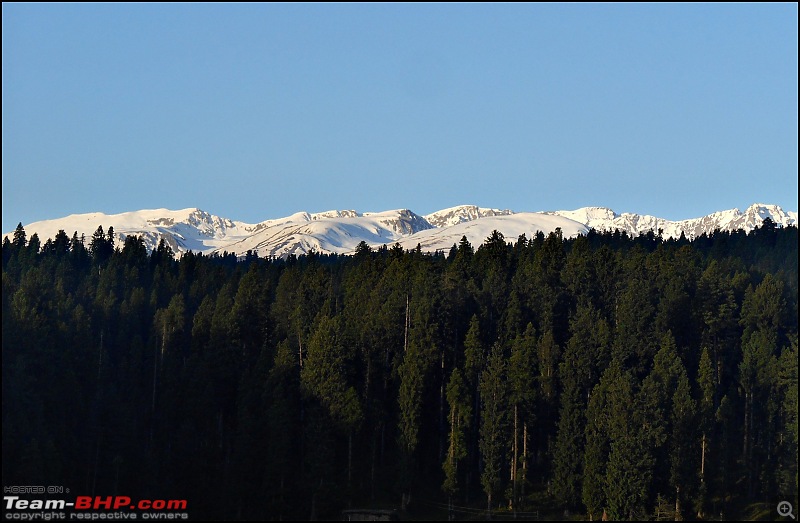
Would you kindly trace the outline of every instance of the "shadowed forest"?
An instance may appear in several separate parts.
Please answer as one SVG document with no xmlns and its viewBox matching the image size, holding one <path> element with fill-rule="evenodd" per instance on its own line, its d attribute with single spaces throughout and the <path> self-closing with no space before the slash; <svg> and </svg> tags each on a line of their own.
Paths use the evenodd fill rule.
<svg viewBox="0 0 800 523">
<path fill-rule="evenodd" d="M 3 485 L 63 485 L 78 494 L 186 500 L 192 519 L 334 519 L 346 508 L 395 508 L 408 517 L 425 505 L 466 507 L 528 514 L 545 509 L 591 519 L 718 519 L 746 503 L 797 499 L 797 368 L 798 236 L 796 227 L 779 228 L 767 218 L 759 229 L 667 240 L 652 232 L 634 239 L 616 231 L 564 239 L 559 232 L 509 239 L 496 232 L 477 247 L 463 239 L 448 252 L 432 254 L 395 248 L 372 249 L 362 243 L 353 256 L 311 254 L 286 259 L 186 254 L 177 260 L 164 242 L 150 254 L 139 237 L 128 236 L 121 246 L 102 227 L 89 239 L 61 232 L 53 239 L 28 238 L 22 226 L 3 242 L 2 317 Z"/>
</svg>

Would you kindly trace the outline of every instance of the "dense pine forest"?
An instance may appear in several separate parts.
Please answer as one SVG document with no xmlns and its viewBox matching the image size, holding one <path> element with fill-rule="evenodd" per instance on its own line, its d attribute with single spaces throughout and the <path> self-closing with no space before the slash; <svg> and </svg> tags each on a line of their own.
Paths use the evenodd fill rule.
<svg viewBox="0 0 800 523">
<path fill-rule="evenodd" d="M 61 232 L 53 239 L 28 238 L 22 226 L 2 246 L 3 485 L 63 485 L 83 495 L 186 499 L 192 518 L 239 519 L 330 519 L 353 507 L 394 507 L 411 516 L 433 506 L 502 511 L 601 519 L 715 519 L 738 516 L 743 504 L 797 499 L 798 236 L 796 227 L 780 228 L 767 219 L 759 229 L 668 240 L 653 232 L 634 239 L 616 231 L 564 239 L 559 232 L 509 239 L 496 232 L 477 247 L 463 239 L 448 252 L 434 254 L 362 244 L 353 256 L 311 254 L 286 259 L 186 254 L 178 260 L 164 243 L 149 254 L 138 236 L 115 245 L 113 231 L 100 229 L 89 239 Z"/>
</svg>

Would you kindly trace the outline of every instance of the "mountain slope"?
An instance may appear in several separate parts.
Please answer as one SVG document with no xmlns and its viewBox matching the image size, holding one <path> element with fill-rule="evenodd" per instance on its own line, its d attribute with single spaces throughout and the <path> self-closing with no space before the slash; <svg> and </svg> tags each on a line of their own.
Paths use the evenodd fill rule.
<svg viewBox="0 0 800 523">
<path fill-rule="evenodd" d="M 741 229 L 749 232 L 760 225 L 767 216 L 780 226 L 797 226 L 797 212 L 786 212 L 778 205 L 753 204 L 743 212 L 737 209 L 716 212 L 703 217 L 677 221 L 672 221 L 648 215 L 641 215 L 629 213 L 617 214 L 610 209 L 601 207 L 588 207 L 570 211 L 558 211 L 545 213 L 566 217 L 580 222 L 599 231 L 613 231 L 618 229 L 633 237 L 646 233 L 651 230 L 657 234 L 660 228 L 665 238 L 679 238 L 682 232 L 689 239 L 696 238 L 704 233 L 708 234 L 718 229 L 722 231 L 733 231 Z"/>
<path fill-rule="evenodd" d="M 516 242 L 520 235 L 524 234 L 530 239 L 539 231 L 547 234 L 560 228 L 564 237 L 572 237 L 582 234 L 586 234 L 589 230 L 585 225 L 568 218 L 540 213 L 516 213 L 511 215 L 499 215 L 466 221 L 447 227 L 430 229 L 405 238 L 398 242 L 405 249 L 414 249 L 419 244 L 422 250 L 428 252 L 442 251 L 446 252 L 464 236 L 476 248 L 480 245 L 496 230 L 504 235 L 506 242 Z"/>
<path fill-rule="evenodd" d="M 672 221 L 651 216 L 627 213 L 619 214 L 605 207 L 587 207 L 571 211 L 556 211 L 515 213 L 509 210 L 490 209 L 467 205 L 442 210 L 422 217 L 406 209 L 362 214 L 352 210 L 335 210 L 318 213 L 299 212 L 287 217 L 267 220 L 253 224 L 223 218 L 195 208 L 174 211 L 165 209 L 146 210 L 110 215 L 99 213 L 78 214 L 59 219 L 36 222 L 24 226 L 28 237 L 36 232 L 43 243 L 63 229 L 70 237 L 75 232 L 85 235 L 87 244 L 98 227 L 113 228 L 119 246 L 129 234 L 142 236 L 148 249 L 153 250 L 162 239 L 179 255 L 190 250 L 207 254 L 226 251 L 241 255 L 254 250 L 259 256 L 281 257 L 304 254 L 312 250 L 323 253 L 350 254 L 362 240 L 372 247 L 398 243 L 405 249 L 414 249 L 418 244 L 425 252 L 446 251 L 464 236 L 477 248 L 496 228 L 510 243 L 525 233 L 530 239 L 538 230 L 546 234 L 560 227 L 565 238 L 584 233 L 592 228 L 602 231 L 619 229 L 632 236 L 661 230 L 664 237 L 679 237 L 682 233 L 690 239 L 715 230 L 731 231 L 739 229 L 750 231 L 768 217 L 780 226 L 797 225 L 797 213 L 785 211 L 776 205 L 753 204 L 744 211 L 733 209 L 690 220 Z"/>
<path fill-rule="evenodd" d="M 341 217 L 325 216 L 304 220 L 300 217 L 268 225 L 254 234 L 228 244 L 224 249 L 240 254 L 252 250 L 263 256 L 285 257 L 291 254 L 300 255 L 313 250 L 317 252 L 343 254 L 353 253 L 361 240 L 372 246 L 394 243 L 402 239 L 433 227 L 421 217 L 408 210 L 397 210 L 378 213 L 368 213 Z"/>
<path fill-rule="evenodd" d="M 436 227 L 445 227 L 475 220 L 480 218 L 496 216 L 501 216 L 515 214 L 510 210 L 501 210 L 497 209 L 481 208 L 474 205 L 463 205 L 438 211 L 425 216 L 425 219 L 432 225 Z"/>
</svg>

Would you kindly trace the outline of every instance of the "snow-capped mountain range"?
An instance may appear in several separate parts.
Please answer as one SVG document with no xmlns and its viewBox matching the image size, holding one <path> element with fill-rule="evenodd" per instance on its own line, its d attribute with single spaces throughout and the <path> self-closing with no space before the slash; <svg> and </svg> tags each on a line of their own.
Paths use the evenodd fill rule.
<svg viewBox="0 0 800 523">
<path fill-rule="evenodd" d="M 251 224 L 220 217 L 195 208 L 174 211 L 165 209 L 144 210 L 111 215 L 100 213 L 79 214 L 23 225 L 29 238 L 36 232 L 43 243 L 63 230 L 71 237 L 74 232 L 89 239 L 99 226 L 114 229 L 119 246 L 128 235 L 141 235 L 150 251 L 163 239 L 179 255 L 190 250 L 207 254 L 226 251 L 241 255 L 251 250 L 262 257 L 285 257 L 291 254 L 299 255 L 313 250 L 322 253 L 352 254 L 362 240 L 372 247 L 399 243 L 405 250 L 419 247 L 426 252 L 447 251 L 464 236 L 476 248 L 495 230 L 501 231 L 508 241 L 516 241 L 521 234 L 531 237 L 541 230 L 545 235 L 559 227 L 566 238 L 584 234 L 593 228 L 599 231 L 621 230 L 632 236 L 660 229 L 666 238 L 684 235 L 690 239 L 715 230 L 731 231 L 741 229 L 749 232 L 769 217 L 780 226 L 797 226 L 797 211 L 787 212 L 777 205 L 753 204 L 744 211 L 733 209 L 694 219 L 672 221 L 652 216 L 627 213 L 619 214 L 604 207 L 587 207 L 571 211 L 517 212 L 466 205 L 446 209 L 423 216 L 406 209 L 360 213 L 350 210 L 315 213 L 300 212 L 284 218 L 273 219 Z M 14 237 L 12 231 L 3 236 Z"/>
</svg>

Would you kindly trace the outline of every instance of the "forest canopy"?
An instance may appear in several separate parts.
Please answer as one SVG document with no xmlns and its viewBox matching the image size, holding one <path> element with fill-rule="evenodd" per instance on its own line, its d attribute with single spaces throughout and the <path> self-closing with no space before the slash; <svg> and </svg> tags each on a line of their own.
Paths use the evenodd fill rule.
<svg viewBox="0 0 800 523">
<path fill-rule="evenodd" d="M 797 229 L 766 222 L 752 233 L 719 231 L 692 240 L 595 232 L 566 240 L 557 232 L 509 239 L 496 232 L 477 248 L 464 239 L 446 254 L 361 245 L 353 256 L 309 254 L 285 259 L 187 253 L 177 260 L 166 243 L 148 253 L 141 238 L 129 235 L 120 246 L 101 226 L 90 239 L 62 231 L 53 239 L 28 238 L 22 226 L 3 242 L 3 480 L 6 485 L 62 485 L 91 494 L 187 499 L 192 517 L 222 519 L 283 519 L 334 518 L 345 508 L 447 506 L 510 511 L 567 510 L 599 519 L 718 517 L 750 500 L 797 500 Z"/>
</svg>

